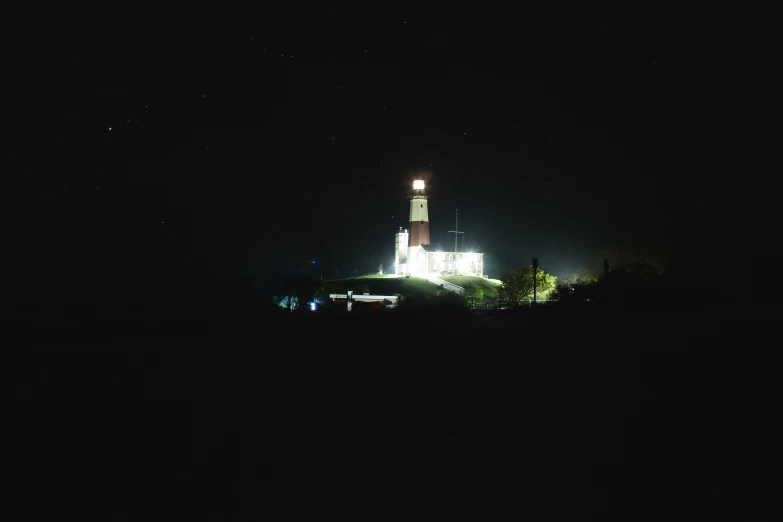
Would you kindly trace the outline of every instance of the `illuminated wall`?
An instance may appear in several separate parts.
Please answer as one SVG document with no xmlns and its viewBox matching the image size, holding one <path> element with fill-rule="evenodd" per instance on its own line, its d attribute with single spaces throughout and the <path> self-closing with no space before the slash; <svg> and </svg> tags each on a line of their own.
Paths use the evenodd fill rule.
<svg viewBox="0 0 783 522">
<path fill-rule="evenodd" d="M 395 233 L 395 273 L 400 275 L 404 272 L 407 263 L 408 245 L 409 240 L 408 238 L 409 234 L 407 230 Z"/>
<path fill-rule="evenodd" d="M 459 252 L 429 252 L 427 255 L 427 270 L 429 273 L 438 274 L 446 270 L 452 271 L 456 274 L 466 275 L 483 276 L 483 253 Z"/>
<path fill-rule="evenodd" d="M 427 272 L 427 253 L 423 250 L 421 246 L 412 246 L 408 248 L 408 273 L 415 274 L 423 274 Z"/>
</svg>

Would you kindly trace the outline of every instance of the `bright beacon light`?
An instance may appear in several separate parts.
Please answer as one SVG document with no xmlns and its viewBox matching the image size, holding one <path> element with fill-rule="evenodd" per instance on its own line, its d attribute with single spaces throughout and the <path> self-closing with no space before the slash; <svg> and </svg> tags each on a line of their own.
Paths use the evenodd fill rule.
<svg viewBox="0 0 783 522">
<path fill-rule="evenodd" d="M 416 190 L 424 190 L 425 186 L 423 180 L 416 180 L 414 181 L 413 182 L 413 189 Z"/>
</svg>

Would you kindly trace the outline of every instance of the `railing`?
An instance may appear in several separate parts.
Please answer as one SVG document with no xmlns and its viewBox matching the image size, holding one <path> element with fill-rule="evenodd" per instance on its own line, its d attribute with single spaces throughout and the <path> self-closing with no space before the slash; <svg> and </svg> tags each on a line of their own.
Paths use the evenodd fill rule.
<svg viewBox="0 0 783 522">
<path fill-rule="evenodd" d="M 461 295 L 464 294 L 465 290 L 463 287 L 454 284 L 436 277 L 432 276 L 426 276 L 425 278 L 426 280 L 435 284 L 441 286 L 446 289 Z"/>
</svg>

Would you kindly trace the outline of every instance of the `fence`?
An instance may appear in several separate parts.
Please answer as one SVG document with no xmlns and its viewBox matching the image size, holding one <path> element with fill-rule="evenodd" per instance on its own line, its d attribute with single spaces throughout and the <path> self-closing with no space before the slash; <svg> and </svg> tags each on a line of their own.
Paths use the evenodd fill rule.
<svg viewBox="0 0 783 522">
<path fill-rule="evenodd" d="M 491 298 L 484 298 L 479 301 L 474 297 L 470 297 L 467 301 L 468 306 L 475 314 L 480 315 L 491 313 L 508 308 L 508 302 L 501 297 Z"/>
</svg>

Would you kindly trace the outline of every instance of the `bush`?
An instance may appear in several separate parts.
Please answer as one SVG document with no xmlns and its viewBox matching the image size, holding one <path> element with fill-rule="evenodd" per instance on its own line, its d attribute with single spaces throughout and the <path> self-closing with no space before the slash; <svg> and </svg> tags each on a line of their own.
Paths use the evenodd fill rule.
<svg viewBox="0 0 783 522">
<path fill-rule="evenodd" d="M 483 299 L 484 291 L 482 287 L 477 285 L 471 284 L 465 285 L 465 298 L 474 298 L 479 301 Z"/>
</svg>

